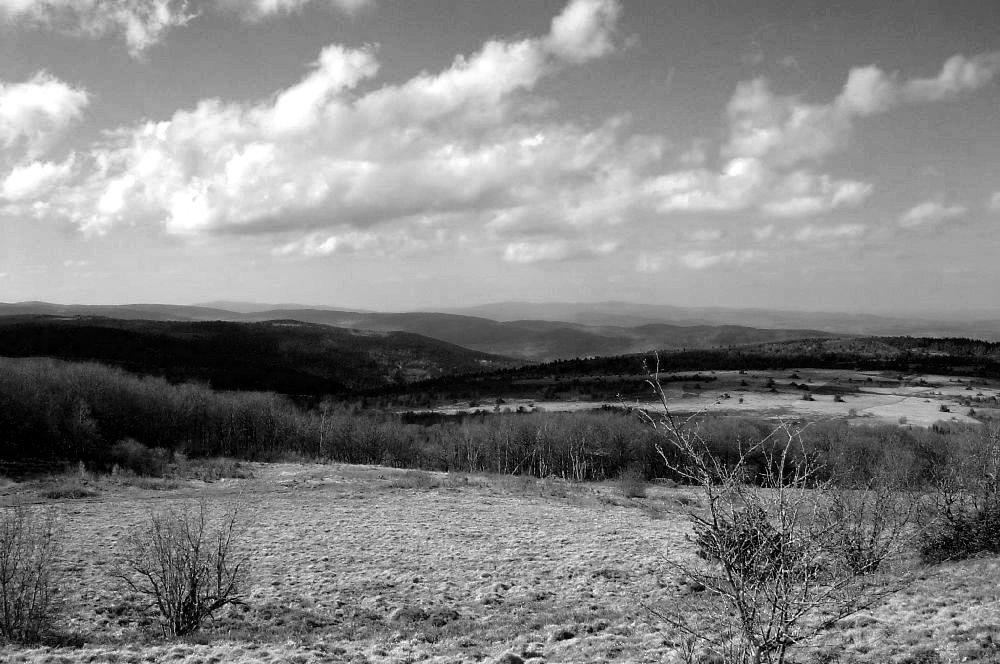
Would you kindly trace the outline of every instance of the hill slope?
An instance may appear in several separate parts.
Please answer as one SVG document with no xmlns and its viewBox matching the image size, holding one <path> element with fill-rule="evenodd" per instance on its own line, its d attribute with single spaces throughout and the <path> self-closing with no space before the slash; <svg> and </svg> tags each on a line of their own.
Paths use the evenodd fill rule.
<svg viewBox="0 0 1000 664">
<path fill-rule="evenodd" d="M 271 390 L 288 394 L 317 395 L 343 393 L 347 391 L 511 365 L 510 361 L 408 333 L 364 332 L 286 320 L 256 323 L 125 320 L 104 318 L 27 316 L 0 318 L 0 355 L 17 357 L 45 356 L 68 360 L 94 360 L 139 373 L 163 376 L 169 379 L 205 381 L 220 389 Z"/>
</svg>

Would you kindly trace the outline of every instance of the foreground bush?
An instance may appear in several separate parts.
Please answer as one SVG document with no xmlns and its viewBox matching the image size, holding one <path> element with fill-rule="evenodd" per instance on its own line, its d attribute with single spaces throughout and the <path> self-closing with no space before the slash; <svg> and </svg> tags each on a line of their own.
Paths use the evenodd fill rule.
<svg viewBox="0 0 1000 664">
<path fill-rule="evenodd" d="M 923 562 L 931 563 L 968 558 L 975 555 L 1000 553 L 1000 429 L 995 428 L 967 441 L 968 448 L 958 457 L 960 462 L 943 471 L 937 482 L 934 505 L 931 517 L 931 532 L 919 547 Z"/>
<path fill-rule="evenodd" d="M 126 539 L 112 573 L 126 588 L 147 598 L 159 614 L 161 627 L 165 636 L 178 636 L 195 632 L 225 606 L 242 603 L 247 588 L 250 563 L 249 555 L 238 550 L 245 531 L 245 505 L 238 503 L 216 518 L 211 518 L 206 501 L 202 500 L 197 506 L 152 513 L 147 522 L 134 528 Z"/>
<path fill-rule="evenodd" d="M 689 638 L 691 648 L 703 647 L 708 657 L 734 664 L 788 664 L 796 649 L 816 635 L 833 630 L 839 620 L 872 607 L 901 588 L 907 579 L 884 574 L 908 544 L 909 521 L 913 511 L 903 498 L 898 505 L 893 492 L 874 486 L 846 492 L 823 478 L 822 467 L 804 447 L 799 430 L 780 423 L 765 440 L 740 447 L 732 463 L 716 454 L 695 420 L 675 417 L 669 408 L 661 386 L 652 373 L 650 383 L 663 405 L 659 414 L 639 413 L 661 437 L 656 447 L 665 464 L 703 495 L 702 505 L 688 512 L 701 562 L 691 563 L 665 557 L 664 562 L 678 573 L 688 594 L 673 604 L 652 612 Z"/>
<path fill-rule="evenodd" d="M 24 642 L 36 641 L 50 630 L 55 611 L 54 592 L 57 581 L 55 563 L 57 544 L 54 519 L 50 513 L 30 509 L 24 506 L 4 507 L 0 520 L 0 640 Z"/>
</svg>

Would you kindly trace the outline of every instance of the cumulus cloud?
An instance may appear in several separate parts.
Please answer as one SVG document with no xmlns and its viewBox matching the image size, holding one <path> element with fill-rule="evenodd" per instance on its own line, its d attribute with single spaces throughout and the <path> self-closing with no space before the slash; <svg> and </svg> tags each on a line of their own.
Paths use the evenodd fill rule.
<svg viewBox="0 0 1000 664">
<path fill-rule="evenodd" d="M 44 72 L 40 72 L 27 81 L 18 83 L 6 83 L 0 80 L 0 147 L 7 151 L 21 151 L 29 160 L 45 153 L 68 128 L 80 119 L 89 101 L 87 92 L 65 83 Z"/>
<path fill-rule="evenodd" d="M 968 212 L 967 208 L 959 205 L 948 205 L 938 200 L 934 200 L 921 203 L 904 213 L 898 220 L 898 225 L 903 228 L 910 229 L 933 227 L 963 218 Z"/>
<path fill-rule="evenodd" d="M 53 29 L 68 33 L 98 38 L 111 34 L 124 38 L 130 53 L 137 58 L 149 47 L 159 42 L 169 29 L 186 24 L 194 17 L 186 0 L 0 0 L 0 17 L 9 22 Z"/>
<path fill-rule="evenodd" d="M 815 161 L 842 149 L 849 142 L 858 118 L 884 113 L 900 105 L 946 101 L 979 89 L 990 83 L 1000 72 L 1000 52 L 967 57 L 960 54 L 949 58 L 936 77 L 900 80 L 898 75 L 887 73 L 873 65 L 851 69 L 843 88 L 836 98 L 827 103 L 808 103 L 798 95 L 781 95 L 774 93 L 765 79 L 758 79 L 740 84 L 729 103 L 730 137 L 724 152 L 731 157 L 753 157 L 776 166 L 789 166 L 806 161 Z"/>
<path fill-rule="evenodd" d="M 337 224 L 362 229 L 413 216 L 461 212 L 530 213 L 555 204 L 567 211 L 565 223 L 584 223 L 601 202 L 591 197 L 614 197 L 612 185 L 633 171 L 628 159 L 654 159 L 653 142 L 620 140 L 622 124 L 614 120 L 590 131 L 571 124 L 552 124 L 523 116 L 520 101 L 544 77 L 572 63 L 551 48 L 553 35 L 509 41 L 491 40 L 470 57 L 457 56 L 450 67 L 438 73 L 422 73 L 405 82 L 356 93 L 359 83 L 377 76 L 379 67 L 374 48 L 350 49 L 335 45 L 325 48 L 302 80 L 261 102 L 244 104 L 208 99 L 165 120 L 118 131 L 89 155 L 95 167 L 86 181 L 67 194 L 64 207 L 83 230 L 102 232 L 122 221 L 156 220 L 173 234 L 306 230 Z M 582 9 L 606 17 L 610 3 L 575 0 L 564 11 L 578 17 Z M 339 242 L 302 247 L 319 256 Z M 582 24 L 612 27 L 603 18 Z"/>
<path fill-rule="evenodd" d="M 815 174 L 805 170 L 784 174 L 771 169 L 761 160 L 754 158 L 735 158 L 725 163 L 720 172 L 704 169 L 673 172 L 649 180 L 646 184 L 647 193 L 655 200 L 657 209 L 665 213 L 678 211 L 699 212 L 729 212 L 756 208 L 768 215 L 778 217 L 798 217 L 818 214 L 842 207 L 852 207 L 861 204 L 873 190 L 871 185 L 858 181 Z"/>
<path fill-rule="evenodd" d="M 545 42 L 549 50 L 561 58 L 574 63 L 580 63 L 607 55 L 616 48 L 613 39 L 617 22 L 622 9 L 616 0 L 573 0 L 552 22 L 551 31 Z"/>
<path fill-rule="evenodd" d="M 76 156 L 72 154 L 61 163 L 51 162 L 35 161 L 15 167 L 0 183 L 0 198 L 10 202 L 25 202 L 39 199 L 67 180 L 72 176 Z"/>
<path fill-rule="evenodd" d="M 308 5 L 327 6 L 349 14 L 353 14 L 365 6 L 373 4 L 375 0 L 218 0 L 218 5 L 221 9 L 238 13 L 248 20 L 257 21 L 276 15 L 295 13 L 300 11 Z"/>
<path fill-rule="evenodd" d="M 41 152 L 18 164 L 2 182 L 6 199 L 32 205 L 44 194 L 48 214 L 61 214 L 86 232 L 102 233 L 122 224 L 154 224 L 175 235 L 258 234 L 275 243 L 275 256 L 325 257 L 355 253 L 386 255 L 435 247 L 473 234 L 514 265 L 598 257 L 617 251 L 616 226 L 681 213 L 751 213 L 777 219 L 803 219 L 862 205 L 874 191 L 871 183 L 822 172 L 822 161 L 849 143 L 857 120 L 908 103 L 926 103 L 955 97 L 989 83 L 994 60 L 987 56 L 952 58 L 935 78 L 904 80 L 873 67 L 852 70 L 840 94 L 826 103 L 808 103 L 799 96 L 776 94 L 764 79 L 739 84 L 728 106 L 728 133 L 721 142 L 695 141 L 696 153 L 668 155 L 664 136 L 632 136 L 626 118 L 612 118 L 598 125 L 552 119 L 536 97 L 543 79 L 615 50 L 620 4 L 611 0 L 571 0 L 542 36 L 491 40 L 437 72 L 423 72 L 400 83 L 380 84 L 378 49 L 331 45 L 321 51 L 299 80 L 263 99 L 236 102 L 209 98 L 166 118 L 117 129 L 70 162 L 40 161 Z M 724 237 L 704 232 L 695 251 L 664 257 L 649 253 L 639 257 L 638 269 L 656 271 L 668 261 L 694 270 L 736 265 L 761 258 L 756 250 L 713 246 Z M 806 227 L 799 230 L 799 241 L 829 241 L 864 236 L 864 227 Z M 292 0 L 253 3 L 262 16 L 297 10 L 306 3 Z M 46 145 L 45 134 L 22 129 L 7 140 L 0 123 L 0 140 Z"/>
<path fill-rule="evenodd" d="M 839 95 L 825 103 L 809 103 L 799 95 L 776 94 L 764 78 L 739 83 L 727 106 L 728 136 L 720 150 L 721 164 L 718 169 L 699 168 L 666 173 L 646 183 L 647 191 L 661 212 L 724 212 L 756 210 L 767 216 L 796 218 L 814 216 L 837 209 L 859 206 L 873 193 L 872 184 L 815 172 L 816 166 L 829 156 L 843 150 L 852 139 L 858 119 L 885 112 L 902 105 L 929 103 L 954 99 L 988 85 L 1000 71 L 1000 52 L 967 57 L 959 55 L 947 59 L 937 77 L 903 80 L 874 66 L 852 68 Z"/>
</svg>

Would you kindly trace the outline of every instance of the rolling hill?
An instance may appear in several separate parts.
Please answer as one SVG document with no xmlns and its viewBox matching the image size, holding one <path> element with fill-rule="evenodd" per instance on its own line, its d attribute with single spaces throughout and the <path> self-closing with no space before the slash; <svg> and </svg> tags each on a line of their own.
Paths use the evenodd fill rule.
<svg viewBox="0 0 1000 664">
<path fill-rule="evenodd" d="M 484 353 L 534 361 L 540 361 L 644 352 L 654 348 L 668 349 L 701 348 L 827 336 L 832 333 L 811 329 L 763 329 L 738 325 L 670 324 L 648 317 L 625 318 L 617 325 L 614 318 L 594 318 L 590 324 L 569 321 L 536 319 L 500 321 L 478 316 L 431 312 L 381 313 L 320 308 L 286 308 L 257 310 L 246 303 L 216 303 L 240 307 L 240 311 L 201 306 L 150 304 L 95 306 L 91 305 L 60 305 L 32 302 L 0 305 L 0 315 L 100 316 L 125 320 L 261 322 L 279 320 L 292 320 L 333 327 L 386 332 L 409 332 Z M 562 310 L 555 306 L 554 316 Z"/>
<path fill-rule="evenodd" d="M 291 320 L 250 323 L 131 320 L 94 317 L 12 316 L 0 318 L 0 355 L 16 357 L 44 356 L 67 360 L 100 362 L 142 374 L 162 376 L 174 381 L 202 381 L 218 389 L 266 390 L 299 395 L 341 394 L 355 390 L 513 365 L 508 359 L 488 355 L 410 333 L 349 330 Z"/>
</svg>

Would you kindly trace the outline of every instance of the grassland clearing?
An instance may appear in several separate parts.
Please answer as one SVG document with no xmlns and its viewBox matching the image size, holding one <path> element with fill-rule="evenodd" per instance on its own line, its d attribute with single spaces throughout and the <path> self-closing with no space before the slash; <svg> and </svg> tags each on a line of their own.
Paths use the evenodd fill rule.
<svg viewBox="0 0 1000 664">
<path fill-rule="evenodd" d="M 690 489 L 651 483 L 644 498 L 625 498 L 614 483 L 575 484 L 559 480 L 404 471 L 377 466 L 298 464 L 252 464 L 253 478 L 209 482 L 181 481 L 172 489 L 145 489 L 134 485 L 104 484 L 96 497 L 44 500 L 42 484 L 6 483 L 0 500 L 37 502 L 57 509 L 66 541 L 60 561 L 65 607 L 57 625 L 75 641 L 74 646 L 5 647 L 0 656 L 6 662 L 309 662 L 488 662 L 509 651 L 536 662 L 624 661 L 629 662 L 674 662 L 680 638 L 645 608 L 688 602 L 664 562 L 664 556 L 693 557 L 684 510 L 699 497 Z M 151 615 L 114 585 L 107 574 L 119 540 L 152 509 L 204 496 L 216 501 L 243 495 L 257 514 L 245 545 L 255 559 L 249 606 L 230 610 L 205 632 L 186 640 L 169 641 L 156 637 Z M 982 559 L 930 568 L 917 583 L 878 610 L 846 621 L 836 640 L 819 641 L 803 652 L 815 661 L 903 662 L 919 651 L 936 650 L 944 662 L 1000 660 L 1000 560 Z M 837 653 L 841 659 L 817 659 L 824 653 Z"/>
<path fill-rule="evenodd" d="M 975 376 L 948 376 L 925 374 L 902 375 L 894 372 L 802 368 L 777 371 L 708 371 L 695 374 L 705 379 L 664 382 L 664 391 L 676 413 L 690 413 L 704 411 L 718 414 L 773 418 L 804 418 L 809 420 L 843 418 L 855 423 L 886 424 L 904 423 L 916 426 L 929 426 L 940 421 L 968 424 L 977 422 L 968 413 L 970 407 L 985 414 L 1000 414 L 1000 383 Z M 612 399 L 596 400 L 584 398 L 568 400 L 509 398 L 500 403 L 451 401 L 426 410 L 445 414 L 468 413 L 476 410 L 574 412 L 618 406 L 623 403 Z M 657 403 L 646 400 L 626 400 L 624 404 L 654 409 Z"/>
</svg>

